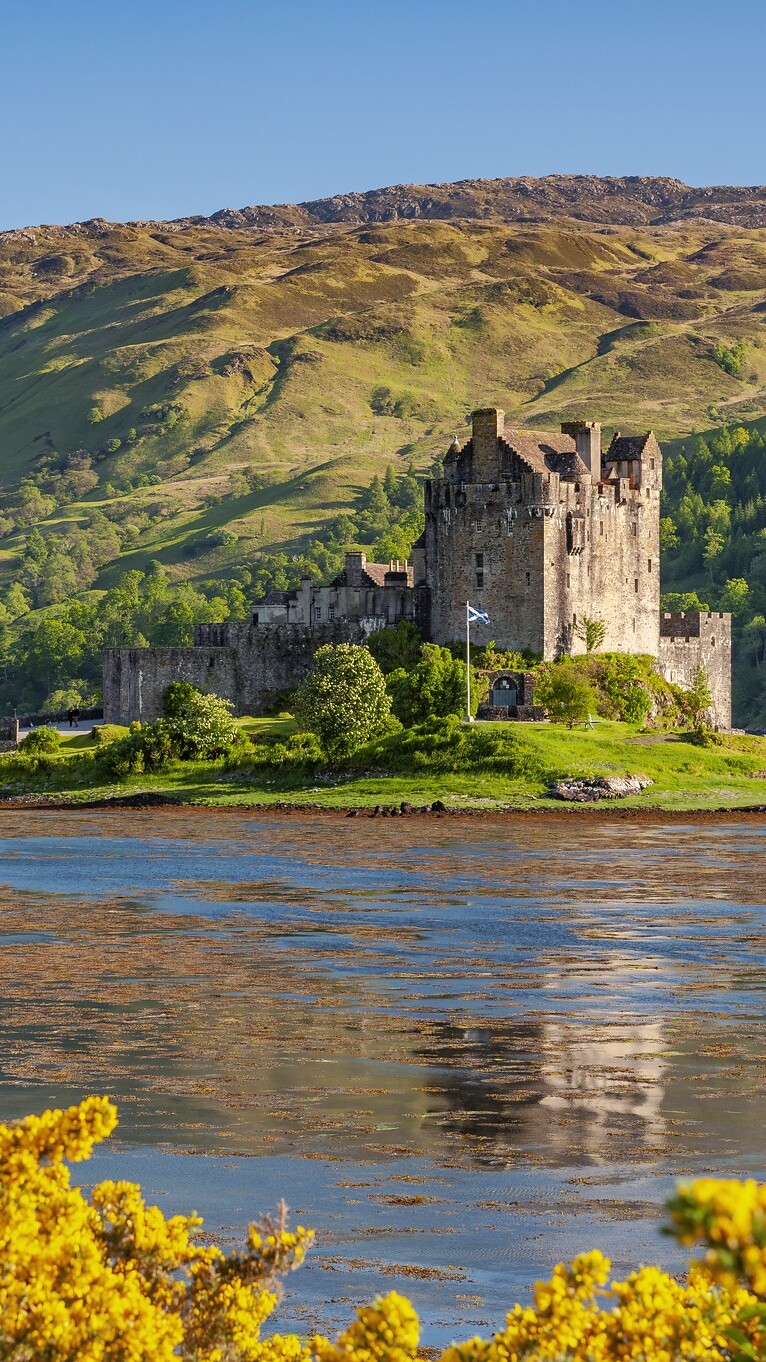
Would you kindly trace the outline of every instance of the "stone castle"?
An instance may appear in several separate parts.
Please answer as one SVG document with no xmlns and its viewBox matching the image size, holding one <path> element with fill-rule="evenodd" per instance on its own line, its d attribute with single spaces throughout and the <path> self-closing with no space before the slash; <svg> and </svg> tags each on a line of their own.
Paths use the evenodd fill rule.
<svg viewBox="0 0 766 1362">
<path fill-rule="evenodd" d="M 407 619 L 417 622 L 425 638 L 444 644 L 464 637 L 466 601 L 490 614 L 486 633 L 501 649 L 527 650 L 546 659 L 584 651 L 582 621 L 599 620 L 605 628 L 603 650 L 652 656 L 667 679 L 689 688 L 701 663 L 706 668 L 713 699 L 710 720 L 721 730 L 731 727 L 731 618 L 723 614 L 660 614 L 659 531 L 662 453 L 654 434 L 627 437 L 616 432 L 604 453 L 600 425 L 589 421 L 566 422 L 558 433 L 522 429 L 506 424 L 502 410 L 491 408 L 473 412 L 471 437 L 461 445 L 456 439 L 445 456 L 442 475 L 425 483 L 425 532 L 414 548 L 413 565 L 370 563 L 362 552 L 347 555 L 344 569 L 330 585 L 318 586 L 306 578 L 295 591 L 273 592 L 255 605 L 249 622 L 197 626 L 193 648 L 107 649 L 104 661 L 104 712 L 106 721 L 122 723 L 159 715 L 163 690 L 171 680 L 182 679 L 231 699 L 238 713 L 262 714 L 306 675 L 317 647 L 326 642 L 362 642 L 373 631 Z"/>
</svg>

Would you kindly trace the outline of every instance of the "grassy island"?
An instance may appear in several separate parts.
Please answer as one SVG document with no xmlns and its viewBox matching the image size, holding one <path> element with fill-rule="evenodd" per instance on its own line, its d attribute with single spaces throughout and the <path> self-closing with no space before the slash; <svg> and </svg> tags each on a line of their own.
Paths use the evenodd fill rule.
<svg viewBox="0 0 766 1362">
<path fill-rule="evenodd" d="M 140 793 L 159 793 L 193 804 L 252 807 L 285 803 L 332 809 L 390 807 L 406 802 L 421 808 L 437 800 L 454 809 L 566 811 L 571 807 L 549 794 L 551 781 L 564 778 L 641 775 L 653 782 L 642 794 L 587 807 L 602 815 L 606 807 L 687 811 L 766 806 L 766 739 L 751 735 L 654 731 L 611 720 L 599 720 L 593 729 L 554 723 L 477 723 L 470 726 L 452 718 L 430 721 L 371 741 L 343 762 L 328 763 L 311 734 L 301 733 L 291 716 L 236 721 L 241 741 L 230 755 L 210 760 L 171 760 L 161 770 L 116 778 L 105 773 L 102 753 L 127 730 L 64 734 L 55 752 L 0 756 L 0 799 L 36 796 L 82 803 Z"/>
</svg>

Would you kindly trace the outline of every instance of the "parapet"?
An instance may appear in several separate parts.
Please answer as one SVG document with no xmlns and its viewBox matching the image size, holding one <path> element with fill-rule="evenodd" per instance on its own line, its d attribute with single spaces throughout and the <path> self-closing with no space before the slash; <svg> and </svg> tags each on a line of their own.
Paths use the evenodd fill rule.
<svg viewBox="0 0 766 1362">
<path fill-rule="evenodd" d="M 691 611 L 689 612 L 663 612 L 660 617 L 660 637 L 665 638 L 708 638 L 715 636 L 716 630 L 723 636 L 731 636 L 731 614 L 724 612 L 709 612 Z"/>
</svg>

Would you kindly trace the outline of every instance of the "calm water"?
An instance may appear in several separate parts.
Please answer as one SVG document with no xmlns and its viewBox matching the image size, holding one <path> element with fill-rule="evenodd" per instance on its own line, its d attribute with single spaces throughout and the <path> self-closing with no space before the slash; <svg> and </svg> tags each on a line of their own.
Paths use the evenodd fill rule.
<svg viewBox="0 0 766 1362">
<path fill-rule="evenodd" d="M 0 955 L 4 1003 L 0 1017 L 0 1119 L 107 1091 L 121 1106 L 119 1137 L 90 1166 L 94 1174 L 136 1177 L 167 1212 L 196 1208 L 225 1243 L 236 1243 L 247 1220 L 285 1196 L 295 1215 L 320 1231 L 309 1265 L 294 1277 L 279 1320 L 335 1328 L 357 1302 L 394 1287 L 409 1293 L 423 1314 L 429 1344 L 499 1324 L 506 1308 L 560 1257 L 597 1244 L 611 1254 L 619 1272 L 643 1260 L 680 1263 L 673 1246 L 657 1234 L 659 1204 L 677 1176 L 702 1170 L 766 1177 L 766 830 L 755 824 L 689 827 L 599 823 L 595 819 L 525 823 L 301 818 L 262 821 L 250 814 L 173 811 L 147 814 L 2 813 L 0 824 Z"/>
</svg>

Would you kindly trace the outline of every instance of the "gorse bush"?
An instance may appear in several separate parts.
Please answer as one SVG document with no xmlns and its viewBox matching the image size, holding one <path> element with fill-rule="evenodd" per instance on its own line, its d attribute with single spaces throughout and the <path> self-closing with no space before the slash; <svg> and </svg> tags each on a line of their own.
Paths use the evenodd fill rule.
<svg viewBox="0 0 766 1362">
<path fill-rule="evenodd" d="M 66 1162 L 82 1161 L 117 1125 L 116 1108 L 104 1098 L 92 1097 L 65 1111 L 49 1111 L 0 1129 L 0 1356 L 12 1362 L 269 1362 L 420 1362 L 419 1316 L 406 1298 L 392 1291 L 364 1308 L 334 1342 L 321 1335 L 260 1334 L 279 1300 L 279 1278 L 302 1263 L 314 1235 L 300 1226 L 289 1232 L 283 1209 L 278 1220 L 249 1226 L 245 1248 L 226 1256 L 217 1245 L 194 1240 L 203 1222 L 195 1215 L 166 1218 L 158 1208 L 146 1204 L 138 1184 L 111 1180 L 95 1184 L 88 1197 L 72 1185 Z M 671 1233 L 684 1245 L 702 1244 L 705 1253 L 682 1280 L 654 1267 L 642 1267 L 621 1281 L 609 1279 L 611 1262 L 598 1251 L 582 1253 L 535 1285 L 532 1305 L 514 1305 L 498 1333 L 449 1346 L 437 1362 L 734 1362 L 753 1362 L 766 1356 L 766 1184 L 702 1179 L 682 1186 L 668 1204 Z"/>
</svg>

